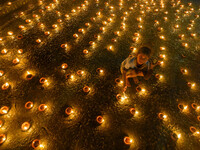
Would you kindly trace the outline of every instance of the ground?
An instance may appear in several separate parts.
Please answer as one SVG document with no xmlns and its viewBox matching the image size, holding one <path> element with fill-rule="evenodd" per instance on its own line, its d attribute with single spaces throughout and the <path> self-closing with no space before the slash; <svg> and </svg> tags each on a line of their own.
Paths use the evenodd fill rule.
<svg viewBox="0 0 200 150">
<path fill-rule="evenodd" d="M 200 146 L 200 119 L 199 115 L 200 97 L 199 87 L 200 79 L 200 37 L 199 1 L 173 0 L 165 1 L 162 9 L 161 1 L 126 0 L 120 1 L 110 0 L 106 1 L 100 0 L 75 0 L 71 1 L 61 0 L 27 1 L 13 1 L 12 6 L 7 6 L 8 1 L 4 0 L 0 4 L 2 13 L 0 13 L 0 38 L 0 68 L 1 72 L 0 83 L 2 87 L 1 92 L 0 108 L 6 105 L 9 109 L 7 113 L 0 112 L 0 119 L 3 123 L 0 129 L 0 134 L 5 134 L 6 139 L 0 146 L 1 150 L 26 150 L 33 149 L 32 142 L 39 138 L 41 147 L 36 149 L 59 150 L 166 150 L 180 149 L 185 150 L 198 150 Z M 164 63 L 154 69 L 152 77 L 148 80 L 140 79 L 140 87 L 146 90 L 138 92 L 133 82 L 124 94 L 122 89 L 120 66 L 121 62 L 144 45 L 149 47 L 154 51 L 151 59 L 155 58 Z M 30 122 L 30 128 L 26 131 L 22 131 L 21 127 L 24 122 Z M 24 105 L 29 101 L 33 102 L 33 107 L 27 110 Z M 132 140 L 132 144 L 125 144 L 124 138 L 129 136 Z M 39 104 L 44 104 L 48 107 L 43 111 L 38 110 Z M 97 116 L 102 116 L 104 120 L 103 124 L 97 122 Z M 2 89 L 5 82 L 9 85 L 7 89 Z M 134 108 L 136 113 L 130 114 L 130 108 Z M 166 118 L 158 118 L 161 112 Z M 74 111 L 66 114 L 69 107 Z M 140 33 L 138 40 L 134 41 L 137 37 L 135 33 Z M 164 76 L 157 80 L 156 74 Z M 48 31 L 49 35 L 43 34 Z M 180 38 L 183 33 L 185 37 Z M 185 42 L 189 46 L 184 46 Z M 166 50 L 161 50 L 163 46 Z M 44 78 L 43 83 L 40 78 Z M 191 130 L 193 126 L 196 130 Z M 160 27 L 164 29 L 159 31 Z"/>
</svg>

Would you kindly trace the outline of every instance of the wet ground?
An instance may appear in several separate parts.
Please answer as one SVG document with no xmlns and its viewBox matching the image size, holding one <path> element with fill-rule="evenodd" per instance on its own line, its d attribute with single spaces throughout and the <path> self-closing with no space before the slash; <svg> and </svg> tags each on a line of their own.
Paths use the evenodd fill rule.
<svg viewBox="0 0 200 150">
<path fill-rule="evenodd" d="M 196 0 L 190 7 L 187 0 L 180 3 L 174 2 L 164 2 L 164 8 L 160 8 L 160 3 L 155 0 L 155 5 L 149 1 L 148 5 L 141 0 L 123 1 L 122 5 L 117 1 L 90 1 L 86 2 L 82 0 L 64 1 L 55 2 L 47 0 L 42 3 L 35 1 L 28 2 L 15 10 L 1 17 L 0 36 L 2 40 L 0 44 L 0 68 L 4 73 L 0 78 L 0 86 L 8 82 L 9 88 L 0 92 L 1 98 L 0 107 L 9 106 L 9 112 L 0 116 L 3 124 L 0 130 L 0 134 L 5 134 L 7 138 L 4 143 L 0 145 L 1 150 L 24 150 L 33 149 L 31 145 L 33 140 L 38 139 L 44 147 L 37 149 L 58 150 L 140 150 L 171 150 L 175 149 L 190 150 L 198 150 L 200 146 L 200 123 L 199 115 L 200 97 L 199 87 L 200 79 L 200 36 L 199 4 Z M 153 50 L 153 57 L 164 63 L 155 68 L 152 77 L 148 80 L 140 79 L 140 87 L 146 91 L 137 92 L 133 81 L 130 81 L 132 86 L 126 90 L 126 94 L 122 93 L 122 85 L 116 81 L 121 80 L 120 66 L 121 62 L 132 53 L 131 47 L 136 49 L 144 44 Z M 27 121 L 32 125 L 28 131 L 21 131 L 21 124 Z M 33 101 L 33 108 L 27 110 L 24 106 L 27 101 Z M 124 137 L 130 137 L 133 141 L 131 145 L 124 144 Z M 44 112 L 38 110 L 39 104 L 46 104 L 47 108 Z M 105 121 L 100 125 L 96 120 L 97 116 L 102 116 Z M 68 115 L 64 112 L 70 106 L 74 112 Z M 134 42 L 135 33 L 140 33 L 138 42 Z M 157 116 L 162 113 L 168 117 L 162 120 Z M 89 92 L 82 91 L 85 86 L 91 87 Z M 134 115 L 130 113 L 129 109 L 134 107 L 136 111 Z M 163 79 L 156 79 L 155 74 L 163 75 Z M 26 77 L 32 73 L 33 78 L 29 80 Z M 42 77 L 46 79 L 45 83 L 39 82 Z M 190 127 L 195 127 L 197 131 L 191 132 Z M 186 35 L 181 40 L 178 36 L 182 34 Z M 8 35 L 7 31 L 12 31 L 14 35 Z M 196 110 L 192 106 L 193 102 L 197 105 Z M 67 63 L 67 68 L 62 67 L 63 63 Z M 122 95 L 120 99 L 115 98 L 118 94 Z M 26 23 L 26 19 L 31 19 L 31 23 Z M 19 29 L 19 25 L 24 25 L 24 29 Z M 61 44 L 67 44 L 65 48 L 61 48 Z M 184 43 L 188 43 L 188 47 L 183 47 Z M 83 54 L 83 50 L 88 50 L 87 54 Z M 48 30 L 51 35 L 44 35 Z M 190 83 L 196 86 L 188 86 L 188 81 Z M 74 34 L 78 34 L 78 38 L 74 38 Z M 187 73 L 183 73 L 183 69 L 187 69 Z M 97 68 L 103 69 L 102 74 Z M 51 26 L 57 24 L 57 29 Z M 165 46 L 165 51 L 159 48 Z M 165 59 L 159 57 L 165 54 Z M 166 39 L 159 39 L 163 35 Z M 137 21 L 140 16 L 142 21 Z M 114 32 L 119 31 L 119 36 Z M 85 71 L 81 76 L 80 71 Z M 19 14 L 22 10 L 25 14 Z M 160 23 L 156 24 L 155 19 Z M 163 17 L 167 17 L 166 22 Z M 35 42 L 40 39 L 40 43 Z M 174 27 L 178 24 L 179 28 Z M 163 30 L 159 31 L 160 26 Z M 96 44 L 91 45 L 92 41 Z M 138 25 L 142 26 L 141 30 Z"/>
</svg>

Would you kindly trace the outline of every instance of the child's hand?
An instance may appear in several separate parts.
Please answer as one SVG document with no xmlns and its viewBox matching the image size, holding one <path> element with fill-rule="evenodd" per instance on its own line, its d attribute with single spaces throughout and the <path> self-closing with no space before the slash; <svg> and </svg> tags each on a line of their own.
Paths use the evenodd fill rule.
<svg viewBox="0 0 200 150">
<path fill-rule="evenodd" d="M 156 66 L 158 65 L 158 61 L 156 64 L 151 63 L 150 69 L 152 69 Z"/>
<path fill-rule="evenodd" d="M 127 87 L 126 85 L 123 89 L 123 93 L 126 91 Z"/>
<path fill-rule="evenodd" d="M 143 72 L 142 71 L 138 71 L 137 76 L 144 76 Z"/>
</svg>

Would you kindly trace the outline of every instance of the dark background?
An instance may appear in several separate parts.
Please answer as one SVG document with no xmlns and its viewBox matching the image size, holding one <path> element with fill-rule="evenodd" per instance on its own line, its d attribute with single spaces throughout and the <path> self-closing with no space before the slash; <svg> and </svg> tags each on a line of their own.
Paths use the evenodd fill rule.
<svg viewBox="0 0 200 150">
<path fill-rule="evenodd" d="M 118 7 L 119 1 L 108 1 L 110 6 L 115 6 L 112 12 L 101 0 L 98 4 L 91 0 L 86 8 L 77 13 L 71 13 L 71 10 L 81 6 L 83 0 L 64 1 L 60 0 L 55 9 L 48 11 L 44 7 L 54 2 L 46 0 L 43 5 L 38 5 L 38 1 L 27 1 L 23 4 L 12 4 L 13 9 L 0 16 L 0 37 L 5 38 L 0 44 L 0 51 L 5 47 L 8 51 L 7 55 L 0 54 L 0 69 L 5 73 L 0 79 L 0 86 L 9 81 L 10 89 L 0 92 L 1 97 L 0 106 L 7 106 L 11 108 L 8 114 L 0 116 L 4 123 L 0 133 L 7 134 L 7 140 L 0 146 L 1 150 L 27 150 L 32 149 L 31 144 L 34 139 L 40 139 L 45 148 L 49 150 L 122 150 L 130 149 L 145 150 L 171 150 L 175 149 L 192 150 L 198 150 L 200 146 L 200 135 L 191 134 L 189 127 L 193 126 L 200 130 L 200 126 L 197 117 L 200 113 L 191 108 L 191 103 L 200 104 L 199 84 L 200 80 L 200 44 L 199 40 L 200 28 L 200 18 L 195 19 L 195 14 L 199 14 L 199 1 L 194 1 L 194 12 L 189 15 L 184 15 L 184 11 L 190 8 L 186 0 L 181 3 L 186 5 L 178 14 L 174 13 L 179 6 L 173 7 L 166 0 L 166 8 L 160 9 L 158 13 L 151 11 L 141 15 L 140 11 L 146 8 L 134 7 L 133 3 L 142 4 L 142 1 L 131 0 L 123 2 L 123 8 Z M 161 54 L 165 54 L 164 67 L 157 66 L 150 80 L 146 81 L 141 78 L 141 86 L 146 89 L 146 93 L 141 95 L 135 91 L 135 85 L 131 81 L 132 87 L 127 89 L 126 95 L 128 98 L 123 104 L 116 99 L 117 94 L 122 94 L 122 87 L 115 83 L 115 78 L 121 78 L 120 67 L 121 62 L 131 53 L 130 46 L 137 47 L 147 44 L 153 51 L 152 58 L 156 58 Z M 102 21 L 106 21 L 109 17 L 113 18 L 113 22 L 106 26 L 106 30 L 103 34 L 99 29 L 102 25 Z M 21 124 L 28 120 L 31 124 L 31 128 L 26 132 L 21 132 Z M 127 10 L 128 14 L 126 22 L 126 30 L 120 30 L 122 18 Z M 125 145 L 123 141 L 125 136 L 133 137 L 133 145 Z M 75 115 L 65 116 L 65 109 L 69 106 L 74 109 Z M 39 80 L 42 76 L 48 79 L 49 86 L 40 85 Z M 168 117 L 168 121 L 162 121 L 157 117 L 160 112 L 165 113 Z M 35 106 L 30 110 L 26 110 L 24 104 L 28 101 L 32 101 Z M 38 106 L 44 102 L 48 107 L 44 112 L 38 112 Z M 34 75 L 32 80 L 25 80 L 26 71 L 32 71 Z M 181 112 L 177 106 L 181 103 L 188 106 L 187 112 Z M 132 40 L 135 32 L 140 33 L 141 38 L 136 44 Z M 171 138 L 171 133 L 181 133 L 181 138 L 175 141 Z M 96 117 L 102 115 L 106 122 L 100 125 L 96 121 Z M 137 19 L 140 15 L 143 19 L 143 29 L 139 29 Z M 190 21 L 196 19 L 191 32 L 186 29 Z M 135 116 L 131 115 L 129 110 L 132 106 L 140 113 Z M 65 78 L 66 74 L 74 75 L 77 80 L 73 81 Z M 6 1 L 0 1 L 2 11 L 7 10 Z M 195 82 L 197 86 L 193 89 L 187 86 L 187 82 Z M 92 89 L 88 94 L 83 92 L 83 86 L 88 86 Z M 155 74 L 162 74 L 165 79 L 160 81 L 155 78 Z M 104 75 L 99 75 L 96 71 L 97 67 L 104 69 Z M 81 77 L 75 73 L 79 70 L 84 70 L 86 74 Z M 179 69 L 187 68 L 189 75 L 183 75 Z M 17 57 L 21 61 L 16 66 L 11 61 Z M 66 50 L 59 46 L 66 42 L 70 47 Z M 67 63 L 68 67 L 65 71 L 60 67 L 63 63 Z M 78 32 L 78 28 L 84 28 L 87 32 L 83 34 Z M 37 24 L 40 22 L 45 23 L 45 28 L 41 29 Z M 96 45 L 93 49 L 88 43 L 95 40 Z M 23 31 L 17 27 L 22 24 L 28 29 Z M 38 14 L 41 18 L 37 21 L 31 15 Z M 7 35 L 8 30 L 14 32 L 13 38 Z M 118 30 L 122 34 L 119 38 L 113 33 Z M 185 34 L 185 38 L 181 41 L 178 37 L 179 34 Z M 183 48 L 182 42 L 189 43 L 189 48 Z M 151 6 L 152 10 L 159 7 L 159 2 L 155 1 L 157 5 Z M 106 50 L 109 45 L 113 45 L 114 51 Z M 52 28 L 52 24 L 58 24 L 58 31 Z M 89 55 L 83 55 L 83 49 L 88 49 Z M 25 19 L 31 19 L 34 23 L 26 24 Z M 197 38 L 191 38 L 190 33 L 197 33 Z M 51 31 L 51 36 L 44 35 L 44 31 Z M 34 41 L 39 38 L 43 41 L 40 45 Z M 167 50 L 162 52 L 158 47 L 165 46 Z M 79 34 L 79 39 L 72 38 L 74 33 Z M 95 39 L 93 35 L 101 35 L 101 40 Z M 98 11 L 103 12 L 101 17 L 95 16 Z M 174 24 L 180 24 L 180 29 L 174 29 Z M 156 28 L 163 27 L 163 32 L 159 33 Z M 166 16 L 170 19 L 166 23 L 162 18 Z M 88 29 L 84 24 L 88 22 L 92 25 Z M 24 35 L 22 40 L 17 39 L 17 35 Z M 17 53 L 17 49 L 24 49 L 22 54 Z M 159 35 L 164 35 L 166 40 L 159 39 Z M 65 19 L 65 14 L 71 15 L 69 20 Z M 154 20 L 159 20 L 160 25 L 155 25 Z M 19 15 L 20 10 L 25 12 L 24 16 Z M 58 23 L 56 19 L 62 19 L 64 23 Z M 39 13 L 39 9 L 44 9 L 44 14 Z M 61 11 L 61 16 L 56 15 L 56 11 Z M 176 20 L 174 15 L 179 15 L 180 19 Z M 95 17 L 97 21 L 91 21 L 91 17 Z M 117 39 L 116 43 L 111 42 L 113 38 Z M 169 15 L 163 14 L 167 9 Z M 115 17 L 110 17 L 113 12 Z M 133 6 L 133 10 L 128 9 Z"/>
</svg>

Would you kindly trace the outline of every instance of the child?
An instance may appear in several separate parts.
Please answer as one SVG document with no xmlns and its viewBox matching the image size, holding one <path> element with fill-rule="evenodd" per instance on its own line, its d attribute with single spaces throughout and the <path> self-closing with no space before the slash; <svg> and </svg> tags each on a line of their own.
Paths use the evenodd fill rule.
<svg viewBox="0 0 200 150">
<path fill-rule="evenodd" d="M 122 62 L 121 65 L 120 70 L 122 74 L 122 77 L 124 85 L 124 90 L 125 92 L 126 88 L 131 86 L 128 80 L 128 78 L 133 78 L 134 81 L 137 85 L 139 82 L 137 76 L 143 76 L 145 80 L 148 80 L 150 77 L 153 71 L 153 68 L 158 64 L 153 64 L 149 62 L 149 59 L 151 55 L 151 49 L 150 49 L 147 47 L 141 47 L 140 49 L 139 47 L 138 53 L 134 56 L 135 55 L 131 55 Z"/>
</svg>

